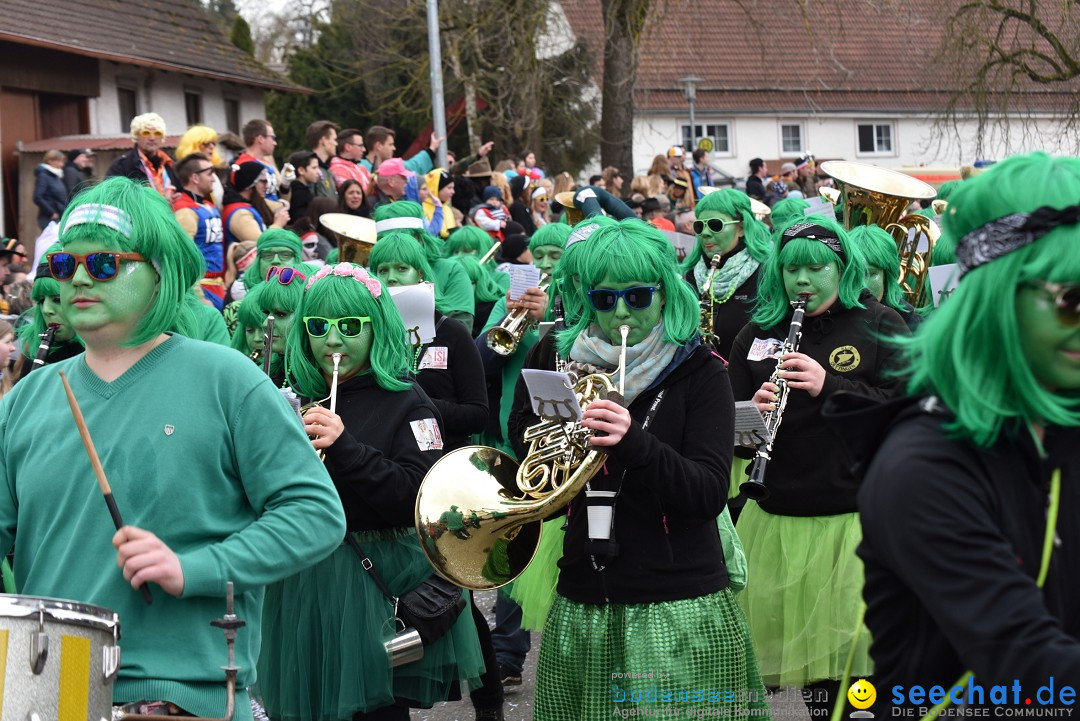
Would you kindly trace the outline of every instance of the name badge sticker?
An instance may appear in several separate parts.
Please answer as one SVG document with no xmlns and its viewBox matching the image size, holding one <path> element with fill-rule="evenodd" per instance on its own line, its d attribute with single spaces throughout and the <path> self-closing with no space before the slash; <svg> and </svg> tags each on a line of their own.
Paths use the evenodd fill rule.
<svg viewBox="0 0 1080 721">
<path fill-rule="evenodd" d="M 774 338 L 766 339 L 755 338 L 746 358 L 752 361 L 760 361 L 779 358 L 783 347 L 783 341 Z"/>
<path fill-rule="evenodd" d="M 438 424 L 434 417 L 410 422 L 410 426 L 420 451 L 441 450 L 443 447 L 443 442 Z"/>
<path fill-rule="evenodd" d="M 426 349 L 420 361 L 418 368 L 419 370 L 430 369 L 440 369 L 444 370 L 448 368 L 448 347 L 437 347 L 431 346 Z"/>
</svg>

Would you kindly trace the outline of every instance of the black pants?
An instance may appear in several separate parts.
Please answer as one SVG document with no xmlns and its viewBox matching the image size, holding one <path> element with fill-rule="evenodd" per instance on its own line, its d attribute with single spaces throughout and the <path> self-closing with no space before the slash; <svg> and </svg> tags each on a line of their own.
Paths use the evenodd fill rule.
<svg viewBox="0 0 1080 721">
<path fill-rule="evenodd" d="M 485 618 L 477 606 L 475 600 L 475 594 L 470 594 L 472 615 L 476 627 L 486 669 L 481 678 L 482 686 L 470 692 L 470 697 L 476 710 L 491 710 L 503 708 L 504 694 L 489 627 Z"/>
<path fill-rule="evenodd" d="M 410 709 L 406 706 L 401 706 L 396 705 L 381 708 L 370 712 L 357 712 L 353 717 L 353 721 L 409 721 L 410 717 Z"/>
</svg>

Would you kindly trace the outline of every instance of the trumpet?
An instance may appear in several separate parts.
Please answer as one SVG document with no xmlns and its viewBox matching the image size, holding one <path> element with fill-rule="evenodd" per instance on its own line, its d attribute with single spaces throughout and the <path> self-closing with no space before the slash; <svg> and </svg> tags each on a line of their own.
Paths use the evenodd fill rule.
<svg viewBox="0 0 1080 721">
<path fill-rule="evenodd" d="M 485 335 L 485 342 L 488 348 L 500 356 L 509 356 L 513 354 L 525 333 L 535 324 L 525 308 L 518 308 L 507 315 L 503 322 L 487 331 Z M 546 291 L 550 284 L 551 277 L 545 273 L 539 280 L 539 289 Z"/>
<path fill-rule="evenodd" d="M 587 441 L 593 432 L 575 419 L 575 414 L 558 412 L 525 430 L 524 438 L 530 448 L 520 466 L 510 456 L 492 447 L 468 446 L 444 455 L 426 474 L 417 497 L 415 520 L 421 548 L 436 572 L 457 585 L 474 590 L 497 588 L 517 578 L 531 561 L 537 549 L 543 521 L 569 504 L 602 467 L 609 454 Z M 628 326 L 620 326 L 622 342 L 619 367 L 610 374 L 595 373 L 578 378 L 573 388 L 577 403 L 582 410 L 598 399 L 621 401 L 624 393 Z"/>
<path fill-rule="evenodd" d="M 336 413 L 337 391 L 341 353 L 332 353 L 333 366 L 332 379 L 329 398 L 329 409 L 331 413 Z M 321 400 L 304 405 L 300 410 L 301 417 L 305 417 L 308 411 L 321 405 Z M 325 449 L 318 449 L 317 454 L 319 460 L 325 462 Z"/>
<path fill-rule="evenodd" d="M 792 304 L 794 310 L 787 337 L 780 351 L 776 367 L 769 381 L 778 386 L 778 399 L 773 410 L 766 413 L 765 424 L 768 431 L 768 439 L 759 445 L 749 473 L 749 480 L 740 484 L 740 491 L 749 498 L 759 501 L 764 500 L 770 495 L 764 483 L 766 465 L 770 459 L 775 437 L 781 423 L 789 394 L 788 384 L 780 374 L 780 367 L 786 354 L 797 352 L 802 333 L 801 328 L 807 302 L 808 294 L 800 294 Z"/>
</svg>

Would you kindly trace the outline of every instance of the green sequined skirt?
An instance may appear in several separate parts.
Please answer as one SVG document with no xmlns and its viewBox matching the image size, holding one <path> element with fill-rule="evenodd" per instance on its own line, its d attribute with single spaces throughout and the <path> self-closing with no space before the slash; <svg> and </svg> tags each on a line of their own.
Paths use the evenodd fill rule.
<svg viewBox="0 0 1080 721">
<path fill-rule="evenodd" d="M 423 660 L 391 669 L 384 644 L 394 633 L 391 603 L 383 597 L 351 548 L 343 544 L 321 563 L 266 588 L 262 624 L 262 650 L 258 665 L 258 689 L 271 718 L 281 721 L 349 721 L 357 711 L 372 711 L 395 703 L 395 697 L 426 708 L 447 698 L 455 682 L 478 679 L 485 669 L 475 627 L 467 606 L 449 632 L 433 645 L 425 647 Z M 392 594 L 400 596 L 414 588 L 433 571 L 422 553 L 413 528 L 379 533 L 355 534 L 379 575 Z"/>
<path fill-rule="evenodd" d="M 702 718 L 738 715 L 769 718 L 768 697 L 759 673 L 748 628 L 732 590 L 726 590 L 693 599 L 645 604 L 581 604 L 557 595 L 545 623 L 538 665 L 534 721 L 578 721 L 642 715 L 676 715 L 682 718 Z"/>
</svg>

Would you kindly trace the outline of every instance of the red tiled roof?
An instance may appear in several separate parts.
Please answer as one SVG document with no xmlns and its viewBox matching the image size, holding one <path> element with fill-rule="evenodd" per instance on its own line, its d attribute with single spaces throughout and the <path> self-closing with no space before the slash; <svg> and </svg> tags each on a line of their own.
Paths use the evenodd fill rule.
<svg viewBox="0 0 1080 721">
<path fill-rule="evenodd" d="M 128 135 L 106 136 L 78 135 L 71 135 L 44 139 L 22 143 L 19 147 L 20 152 L 30 153 L 43 152 L 53 149 L 65 152 L 77 149 L 88 149 L 96 151 L 130 150 L 133 146 L 133 139 Z M 167 149 L 177 148 L 181 135 L 168 135 L 161 142 L 161 147 Z"/>
<path fill-rule="evenodd" d="M 832 0 L 822 3 L 801 3 L 807 9 L 805 18 L 795 0 L 668 0 L 648 18 L 642 35 L 634 104 L 640 112 L 684 111 L 687 105 L 679 80 L 691 74 L 700 78 L 695 103 L 698 112 L 913 112 L 941 110 L 949 100 L 951 84 L 944 69 L 933 66 L 934 56 L 942 41 L 945 5 L 934 0 L 904 0 L 870 3 L 860 0 Z M 596 75 L 599 86 L 604 34 L 600 0 L 559 0 L 575 35 L 586 42 L 597 61 Z M 1024 90 L 1022 102 L 1031 110 L 1057 111 L 1069 106 L 1074 94 L 1036 85 Z"/>
<path fill-rule="evenodd" d="M 199 6 L 198 0 L 3 0 L 0 4 L 0 39 L 70 52 L 75 54 L 185 73 L 269 89 L 298 92 L 306 90 L 277 75 L 231 44 L 220 29 Z"/>
</svg>

